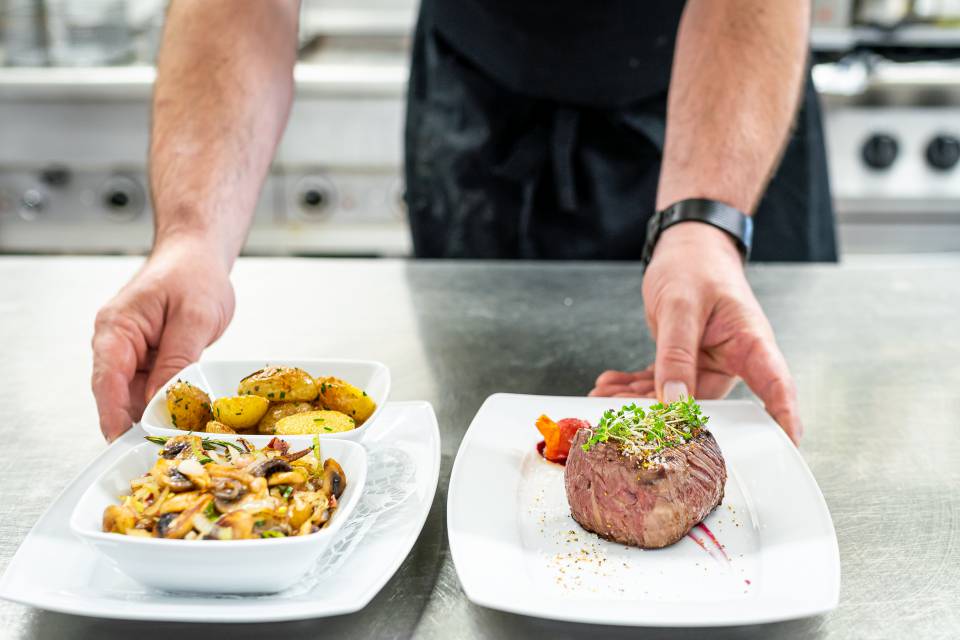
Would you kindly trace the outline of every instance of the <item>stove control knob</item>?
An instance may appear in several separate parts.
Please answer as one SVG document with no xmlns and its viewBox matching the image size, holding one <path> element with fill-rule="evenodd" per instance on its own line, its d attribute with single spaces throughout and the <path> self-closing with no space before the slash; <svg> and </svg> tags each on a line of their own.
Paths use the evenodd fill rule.
<svg viewBox="0 0 960 640">
<path fill-rule="evenodd" d="M 47 205 L 47 197 L 45 193 L 39 189 L 31 188 L 24 191 L 21 196 L 18 208 L 18 213 L 23 220 L 30 221 L 35 220 L 43 212 Z"/>
<path fill-rule="evenodd" d="M 297 209 L 303 218 L 317 220 L 322 219 L 337 207 L 337 195 L 333 183 L 324 176 L 307 176 L 296 185 L 295 194 Z"/>
<path fill-rule="evenodd" d="M 103 185 L 101 194 L 102 202 L 108 216 L 117 221 L 130 221 L 138 217 L 143 211 L 145 204 L 145 195 L 141 186 L 135 179 L 124 175 L 113 175 Z"/>
<path fill-rule="evenodd" d="M 960 162 L 960 140 L 953 136 L 949 135 L 938 135 L 931 140 L 926 149 L 926 158 L 929 165 L 933 168 L 940 171 L 947 171 L 953 168 Z"/>
<path fill-rule="evenodd" d="M 892 136 L 887 134 L 879 133 L 871 136 L 864 144 L 861 151 L 863 160 L 869 168 L 880 170 L 888 169 L 895 161 L 898 155 L 899 147 L 897 140 Z"/>
<path fill-rule="evenodd" d="M 304 207 L 308 209 L 315 210 L 322 209 L 329 204 L 330 199 L 329 195 L 325 189 L 317 187 L 309 187 L 302 193 L 301 200 Z"/>
</svg>

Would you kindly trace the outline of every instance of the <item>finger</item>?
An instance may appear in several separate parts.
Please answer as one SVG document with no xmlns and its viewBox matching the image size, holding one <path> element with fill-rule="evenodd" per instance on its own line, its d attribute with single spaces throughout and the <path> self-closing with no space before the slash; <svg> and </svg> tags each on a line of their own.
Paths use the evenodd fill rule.
<svg viewBox="0 0 960 640">
<path fill-rule="evenodd" d="M 144 397 L 149 399 L 168 381 L 176 374 L 190 364 L 198 360 L 203 350 L 215 338 L 215 331 L 202 312 L 197 310 L 183 310 L 170 313 L 159 343 L 154 367 L 147 378 Z"/>
<path fill-rule="evenodd" d="M 655 382 L 658 397 L 665 402 L 673 402 L 684 396 L 695 395 L 697 388 L 697 358 L 704 328 L 704 320 L 695 302 L 684 296 L 674 296 L 663 303 L 662 310 L 658 310 L 656 322 L 657 331 L 656 357 L 654 366 Z"/>
<path fill-rule="evenodd" d="M 98 327 L 93 340 L 93 370 L 91 382 L 100 418 L 101 431 L 107 440 L 111 441 L 128 429 L 132 422 L 130 412 L 130 385 L 136 374 L 137 364 L 137 347 L 130 337 L 111 324 L 98 322 Z"/>
<path fill-rule="evenodd" d="M 146 396 L 145 392 L 146 384 L 149 372 L 142 364 L 130 385 L 129 415 L 133 422 L 139 421 L 142 417 L 146 404 Z"/>
<path fill-rule="evenodd" d="M 737 373 L 754 393 L 762 400 L 767 411 L 784 430 L 794 443 L 798 443 L 803 431 L 803 427 L 799 417 L 796 387 L 784 357 L 776 345 L 772 337 L 753 336 L 747 349 L 745 349 L 746 357 L 739 359 L 738 369 Z"/>
<path fill-rule="evenodd" d="M 736 384 L 737 378 L 723 372 L 706 369 L 701 368 L 698 373 L 697 388 L 697 397 L 700 399 L 720 399 L 726 397 Z"/>
<path fill-rule="evenodd" d="M 641 371 L 629 372 L 610 370 L 603 372 L 597 379 L 595 383 L 596 387 L 619 384 L 628 384 L 636 380 L 643 379 L 653 379 L 652 365 L 646 369 Z"/>
<path fill-rule="evenodd" d="M 644 394 L 651 393 L 655 388 L 653 378 L 646 380 L 639 380 L 631 382 L 627 384 L 611 384 L 599 385 L 594 388 L 589 395 L 600 396 L 611 396 L 617 393 L 639 393 Z"/>
</svg>

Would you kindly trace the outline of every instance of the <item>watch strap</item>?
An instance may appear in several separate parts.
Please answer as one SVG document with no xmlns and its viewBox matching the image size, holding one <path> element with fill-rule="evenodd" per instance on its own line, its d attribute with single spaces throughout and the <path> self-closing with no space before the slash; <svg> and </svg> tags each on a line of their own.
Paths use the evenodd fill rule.
<svg viewBox="0 0 960 640">
<path fill-rule="evenodd" d="M 752 218 L 733 207 L 714 200 L 697 198 L 680 201 L 652 215 L 648 224 L 647 236 L 641 260 L 645 269 L 652 258 L 653 252 L 660 235 L 664 230 L 680 222 L 695 221 L 711 225 L 724 231 L 734 239 L 745 261 L 749 258 L 752 246 L 753 226 Z"/>
</svg>

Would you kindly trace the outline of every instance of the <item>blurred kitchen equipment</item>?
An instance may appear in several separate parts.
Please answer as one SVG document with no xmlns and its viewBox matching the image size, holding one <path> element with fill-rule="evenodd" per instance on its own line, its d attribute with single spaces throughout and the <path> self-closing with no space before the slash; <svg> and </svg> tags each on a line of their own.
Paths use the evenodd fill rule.
<svg viewBox="0 0 960 640">
<path fill-rule="evenodd" d="M 131 61 L 133 51 L 133 41 L 127 19 L 127 0 L 47 0 L 47 20 L 51 62 L 59 66 L 100 66 L 120 64 Z"/>
<path fill-rule="evenodd" d="M 25 66 L 32 67 L 46 65 L 49 61 L 46 22 L 46 6 L 43 0 L 6 0 L 6 4 L 0 4 L 0 23 L 3 27 L 0 31 L 0 43 L 5 51 L 4 64 L 11 66 Z"/>
<path fill-rule="evenodd" d="M 886 28 L 892 28 L 904 21 L 910 15 L 912 0 L 859 0 L 856 11 L 857 22 L 868 25 L 874 25 Z"/>
</svg>

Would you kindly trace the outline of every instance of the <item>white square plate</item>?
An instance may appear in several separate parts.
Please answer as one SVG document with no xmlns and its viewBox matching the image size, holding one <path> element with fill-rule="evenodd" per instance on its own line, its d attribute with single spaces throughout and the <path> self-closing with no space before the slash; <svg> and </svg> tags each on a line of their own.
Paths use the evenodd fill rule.
<svg viewBox="0 0 960 640">
<path fill-rule="evenodd" d="M 159 436 L 183 435 L 184 431 L 174 428 L 166 404 L 166 390 L 174 381 L 181 379 L 203 390 L 213 399 L 235 396 L 240 382 L 244 377 L 266 366 L 284 366 L 301 368 L 314 377 L 329 376 L 340 378 L 366 392 L 377 404 L 376 410 L 362 425 L 350 431 L 336 433 L 320 434 L 324 439 L 338 439 L 361 440 L 366 431 L 375 421 L 381 409 L 388 399 L 391 385 L 391 376 L 388 368 L 380 362 L 360 360 L 322 359 L 307 360 L 299 359 L 286 359 L 272 360 L 253 359 L 249 360 L 204 360 L 189 365 L 179 372 L 160 388 L 147 405 L 140 423 L 148 434 Z M 266 435 L 247 435 L 241 436 L 217 434 L 217 439 L 228 440 L 244 437 L 257 447 L 264 447 L 273 437 Z M 298 443 L 311 441 L 313 435 L 305 436 L 283 436 L 287 440 Z"/>
<path fill-rule="evenodd" d="M 464 438 L 453 467 L 448 496 L 448 532 L 452 556 L 466 596 L 477 604 L 519 614 L 578 622 L 640 626 L 711 626 L 752 624 L 816 615 L 837 606 L 840 580 L 839 554 L 833 524 L 819 488 L 796 448 L 760 407 L 748 401 L 706 401 L 701 404 L 726 460 L 728 476 L 723 503 L 691 535 L 662 550 L 643 550 L 610 542 L 582 529 L 570 516 L 563 483 L 563 467 L 543 460 L 534 447 L 542 439 L 533 423 L 543 413 L 556 420 L 569 417 L 583 418 L 595 425 L 604 411 L 632 400 L 495 394 L 484 402 Z"/>
<path fill-rule="evenodd" d="M 427 402 L 403 402 L 386 404 L 376 427 L 368 432 L 363 443 L 368 453 L 369 466 L 365 487 L 357 507 L 319 561 L 297 586 L 276 594 L 253 596 L 226 596 L 173 594 L 146 588 L 121 573 L 111 563 L 71 532 L 69 523 L 74 506 L 88 488 L 115 460 L 143 442 L 144 431 L 136 427 L 116 441 L 85 469 L 49 507 L 23 541 L 0 580 L 0 598 L 54 611 L 103 618 L 192 622 L 262 622 L 316 618 L 353 612 L 366 606 L 398 568 L 419 535 L 432 504 L 440 467 L 440 444 L 438 427 L 432 407 Z"/>
</svg>

